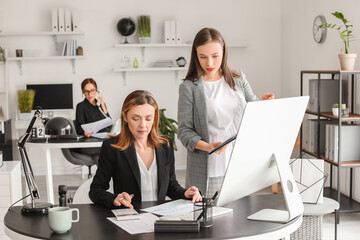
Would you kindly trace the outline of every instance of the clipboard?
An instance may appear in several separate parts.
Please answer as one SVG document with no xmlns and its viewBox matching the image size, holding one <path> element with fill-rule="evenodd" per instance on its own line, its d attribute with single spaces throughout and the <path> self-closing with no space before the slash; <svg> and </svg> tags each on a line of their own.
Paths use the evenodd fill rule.
<svg viewBox="0 0 360 240">
<path fill-rule="evenodd" d="M 222 147 L 236 139 L 237 135 L 236 133 L 235 135 L 234 135 L 228 139 L 223 142 L 219 145 L 212 149 L 211 150 L 208 154 L 209 154 L 209 155 L 213 153 Z"/>
</svg>

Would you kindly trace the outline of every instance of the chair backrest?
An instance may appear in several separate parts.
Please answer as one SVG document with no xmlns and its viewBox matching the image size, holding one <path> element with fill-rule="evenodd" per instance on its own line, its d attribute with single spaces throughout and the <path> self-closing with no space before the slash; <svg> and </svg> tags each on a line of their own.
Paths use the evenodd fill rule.
<svg viewBox="0 0 360 240">
<path fill-rule="evenodd" d="M 72 204 L 85 204 L 92 203 L 88 195 L 89 195 L 90 186 L 92 182 L 93 178 L 89 178 L 91 179 L 88 179 L 80 185 L 76 192 L 75 193 Z M 111 180 L 109 184 L 110 185 L 108 190 L 106 191 L 113 192 L 113 181 Z"/>
</svg>

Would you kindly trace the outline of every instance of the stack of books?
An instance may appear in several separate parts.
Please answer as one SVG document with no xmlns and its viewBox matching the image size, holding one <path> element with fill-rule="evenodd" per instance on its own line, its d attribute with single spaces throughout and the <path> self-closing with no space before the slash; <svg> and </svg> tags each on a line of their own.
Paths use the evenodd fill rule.
<svg viewBox="0 0 360 240">
<path fill-rule="evenodd" d="M 159 60 L 154 63 L 154 67 L 165 67 L 163 68 L 170 67 L 174 67 L 176 66 L 173 60 Z"/>
<path fill-rule="evenodd" d="M 77 40 L 65 40 L 64 42 L 62 51 L 61 56 L 76 56 L 77 42 Z"/>
</svg>

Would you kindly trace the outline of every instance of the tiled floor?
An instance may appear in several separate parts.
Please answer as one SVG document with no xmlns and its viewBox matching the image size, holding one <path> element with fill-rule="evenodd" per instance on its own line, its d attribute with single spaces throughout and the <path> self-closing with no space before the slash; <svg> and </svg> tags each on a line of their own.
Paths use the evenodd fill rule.
<svg viewBox="0 0 360 240">
<path fill-rule="evenodd" d="M 341 221 L 338 227 L 338 240 L 356 240 L 360 239 L 360 213 L 350 213 L 341 215 Z M 77 186 L 86 180 L 82 180 L 80 175 L 63 175 L 61 176 L 54 176 L 54 187 L 62 184 L 69 186 Z M 324 216 L 323 221 L 323 239 L 325 240 L 334 239 L 334 214 L 329 214 Z M 39 201 L 46 201 L 46 185 L 44 176 L 36 177 L 40 193 L 43 197 Z M 185 170 L 176 171 L 177 178 L 180 184 L 184 187 L 185 177 Z M 267 188 L 257 193 L 258 194 L 271 194 L 271 189 Z M 58 203 L 58 193 L 57 186 L 54 189 L 55 202 Z"/>
</svg>

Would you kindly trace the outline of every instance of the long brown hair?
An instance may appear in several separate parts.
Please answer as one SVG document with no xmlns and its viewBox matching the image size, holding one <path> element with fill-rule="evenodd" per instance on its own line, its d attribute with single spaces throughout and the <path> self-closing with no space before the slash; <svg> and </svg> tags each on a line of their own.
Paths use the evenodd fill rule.
<svg viewBox="0 0 360 240">
<path fill-rule="evenodd" d="M 197 55 L 197 49 L 198 47 L 210 42 L 216 42 L 221 44 L 223 48 L 223 55 L 222 62 L 220 68 L 224 77 L 225 81 L 228 83 L 231 88 L 235 87 L 234 77 L 240 78 L 239 73 L 230 69 L 227 64 L 228 53 L 227 46 L 224 39 L 219 31 L 215 29 L 211 28 L 202 28 L 197 34 L 193 42 L 191 54 L 191 58 L 187 74 L 184 80 L 188 80 L 195 81 L 199 79 L 205 72 L 202 68 L 199 62 Z"/>
<path fill-rule="evenodd" d="M 130 130 L 126 121 L 125 120 L 124 115 L 126 116 L 129 111 L 133 108 L 140 105 L 149 104 L 155 108 L 155 113 L 153 125 L 151 130 L 148 136 L 148 144 L 157 148 L 159 148 L 161 144 L 165 143 L 169 145 L 169 141 L 166 137 L 159 135 L 158 131 L 159 117 L 159 110 L 158 105 L 151 93 L 147 91 L 143 90 L 136 90 L 129 94 L 125 99 L 122 107 L 121 122 L 121 131 L 118 136 L 118 143 L 111 145 L 114 147 L 123 150 L 127 149 L 134 140 L 134 138 Z"/>
</svg>

